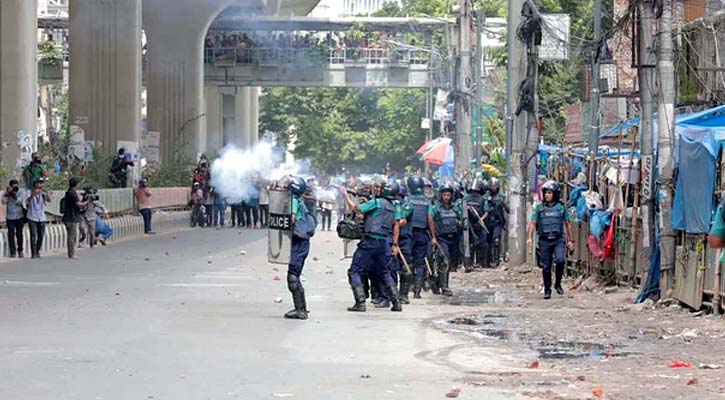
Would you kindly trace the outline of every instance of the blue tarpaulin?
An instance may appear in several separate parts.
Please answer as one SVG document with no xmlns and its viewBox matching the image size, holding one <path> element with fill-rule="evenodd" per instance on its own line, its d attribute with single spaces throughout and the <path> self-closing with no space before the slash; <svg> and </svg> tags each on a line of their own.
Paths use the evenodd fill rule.
<svg viewBox="0 0 725 400">
<path fill-rule="evenodd" d="M 678 230 L 683 230 L 689 233 L 708 233 L 713 205 L 712 195 L 715 188 L 716 162 L 719 147 L 710 128 L 704 128 L 693 126 L 677 126 L 678 136 L 676 154 L 676 158 L 678 165 L 678 174 L 671 220 L 672 228 Z"/>
</svg>

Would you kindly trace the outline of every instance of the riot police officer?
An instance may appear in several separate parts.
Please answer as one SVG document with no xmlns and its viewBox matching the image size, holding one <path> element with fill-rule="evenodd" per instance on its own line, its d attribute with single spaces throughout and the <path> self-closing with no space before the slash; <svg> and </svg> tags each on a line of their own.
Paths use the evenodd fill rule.
<svg viewBox="0 0 725 400">
<path fill-rule="evenodd" d="M 292 295 L 295 308 L 285 314 L 285 318 L 306 320 L 308 317 L 308 311 L 306 307 L 306 303 L 305 294 L 300 277 L 307 257 L 309 253 L 310 243 L 309 239 L 313 233 L 315 226 L 311 216 L 314 211 L 309 211 L 301 198 L 307 189 L 307 185 L 303 179 L 299 177 L 293 177 L 286 187 L 292 196 L 291 203 L 291 223 L 294 228 L 291 243 L 291 258 L 289 263 L 287 276 L 288 288 Z"/>
<path fill-rule="evenodd" d="M 555 289 L 559 295 L 563 295 L 562 281 L 564 270 L 566 248 L 573 249 L 573 242 L 566 239 L 573 237 L 571 232 L 570 215 L 560 200 L 560 189 L 559 184 L 553 181 L 548 181 L 542 187 L 544 202 L 537 205 L 532 216 L 532 220 L 529 226 L 527 245 L 531 246 L 533 242 L 533 232 L 537 231 L 538 239 L 537 255 L 539 266 L 542 270 L 545 294 L 544 299 L 551 299 L 551 276 L 552 262 L 555 263 Z"/>
<path fill-rule="evenodd" d="M 412 264 L 409 264 L 413 261 L 412 252 L 412 236 L 413 238 L 411 219 L 412 219 L 413 207 L 408 201 L 407 196 L 407 188 L 399 183 L 399 190 L 397 203 L 395 204 L 396 210 L 396 219 L 399 225 L 399 240 L 397 244 L 399 251 L 398 257 L 399 267 L 399 280 L 400 288 L 399 293 L 402 304 L 409 304 L 408 294 L 414 283 L 414 272 L 405 268 L 406 263 L 408 268 L 412 268 Z M 393 243 L 394 248 L 397 245 Z"/>
<path fill-rule="evenodd" d="M 486 235 L 488 229 L 485 224 L 485 220 L 488 215 L 487 204 L 483 196 L 486 190 L 487 182 L 480 178 L 475 178 L 469 182 L 467 190 L 468 192 L 464 197 L 467 206 L 468 218 L 470 224 L 472 256 L 474 257 L 476 266 L 486 267 L 485 259 Z M 465 272 L 471 272 L 472 270 L 469 266 Z"/>
<path fill-rule="evenodd" d="M 489 213 L 487 223 L 490 233 L 488 236 L 488 246 L 490 254 L 491 266 L 498 267 L 501 261 L 501 238 L 503 229 L 506 224 L 506 215 L 511 212 L 506 202 L 505 194 L 500 191 L 500 182 L 498 178 L 492 177 L 489 182 Z"/>
<path fill-rule="evenodd" d="M 391 200 L 397 195 L 398 185 L 392 181 L 374 185 L 373 191 L 374 197 L 363 204 L 356 204 L 347 192 L 344 192 L 349 209 L 364 213 L 364 228 L 365 236 L 356 249 L 348 274 L 355 302 L 354 306 L 348 308 L 347 310 L 353 312 L 366 312 L 366 298 L 361 275 L 365 271 L 373 272 L 383 280 L 383 285 L 392 304 L 391 311 L 402 311 L 397 288 L 389 272 L 387 261 L 391 251 L 388 240 L 389 236 L 393 235 L 393 243 L 398 243 L 399 228 L 395 216 L 395 210 Z"/>
<path fill-rule="evenodd" d="M 439 260 L 437 264 L 438 285 L 442 294 L 446 296 L 453 296 L 448 284 L 450 268 L 453 252 L 458 244 L 458 230 L 461 225 L 462 219 L 462 212 L 453 201 L 454 192 L 454 188 L 451 184 L 445 183 L 439 187 L 440 199 L 436 204 L 433 210 L 434 214 L 435 227 L 438 248 L 443 254 L 443 260 Z"/>
<path fill-rule="evenodd" d="M 431 202 L 423 193 L 425 184 L 422 178 L 418 176 L 410 176 L 407 181 L 408 190 L 410 194 L 408 200 L 413 209 L 410 222 L 412 233 L 412 254 L 415 276 L 413 292 L 416 299 L 421 298 L 421 292 L 426 273 L 426 269 L 425 258 L 430 254 L 431 244 L 435 245 L 437 241 L 435 237 L 435 223 L 433 219 L 433 208 Z"/>
</svg>

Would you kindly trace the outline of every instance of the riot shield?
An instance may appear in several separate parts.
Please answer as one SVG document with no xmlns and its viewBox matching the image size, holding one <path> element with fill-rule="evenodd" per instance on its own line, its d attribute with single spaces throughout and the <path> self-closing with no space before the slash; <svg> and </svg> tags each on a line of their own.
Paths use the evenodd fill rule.
<svg viewBox="0 0 725 400">
<path fill-rule="evenodd" d="M 289 264 L 291 257 L 291 243 L 292 233 L 291 210 L 291 196 L 286 190 L 272 189 L 269 192 L 268 250 L 268 262 L 276 264 Z"/>
</svg>

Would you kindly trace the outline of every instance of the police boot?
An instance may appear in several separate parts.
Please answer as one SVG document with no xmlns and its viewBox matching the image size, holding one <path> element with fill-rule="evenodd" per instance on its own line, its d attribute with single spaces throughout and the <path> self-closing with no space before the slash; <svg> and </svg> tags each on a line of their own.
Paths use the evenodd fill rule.
<svg viewBox="0 0 725 400">
<path fill-rule="evenodd" d="M 421 292 L 423 284 L 423 277 L 416 275 L 414 279 L 414 286 L 413 291 L 415 300 L 416 299 L 420 299 L 421 297 Z"/>
<path fill-rule="evenodd" d="M 439 276 L 437 275 L 433 275 L 429 277 L 429 285 L 431 289 L 431 292 L 436 295 L 440 295 L 441 293 L 440 287 L 439 284 Z"/>
<path fill-rule="evenodd" d="M 398 292 L 397 288 L 394 283 L 387 286 L 387 293 L 390 300 L 392 304 L 391 311 L 398 312 L 402 312 L 402 306 L 400 301 Z"/>
<path fill-rule="evenodd" d="M 294 309 L 287 312 L 284 316 L 289 319 L 299 319 L 303 320 L 307 318 L 306 304 L 304 295 L 304 291 L 298 277 L 292 273 L 288 273 L 287 278 L 288 284 L 288 288 L 293 297 Z"/>
<path fill-rule="evenodd" d="M 408 294 L 410 286 L 409 282 L 410 283 L 408 274 L 401 272 L 399 275 L 399 282 L 400 288 L 399 290 L 400 300 L 402 304 L 409 304 L 410 302 L 408 298 Z"/>
<path fill-rule="evenodd" d="M 543 275 L 544 287 L 544 299 L 550 299 L 551 297 L 551 269 L 549 268 L 543 268 L 542 271 Z"/>
<path fill-rule="evenodd" d="M 557 263 L 555 268 L 555 283 L 554 287 L 558 295 L 563 295 L 564 291 L 562 287 L 562 281 L 564 269 L 564 264 L 562 263 Z"/>
<path fill-rule="evenodd" d="M 494 242 L 491 254 L 491 263 L 494 268 L 498 267 L 500 264 L 501 260 L 500 241 L 499 242 L 498 240 Z"/>
<path fill-rule="evenodd" d="M 448 297 L 452 296 L 452 292 L 449 288 L 448 282 L 449 280 L 449 272 L 440 272 L 439 270 L 439 285 L 441 290 L 441 294 Z"/>
<path fill-rule="evenodd" d="M 491 255 L 490 252 L 490 248 L 487 243 L 482 246 L 481 253 L 481 261 L 480 263 L 482 268 L 489 268 L 491 267 L 490 263 L 490 259 Z"/>
<path fill-rule="evenodd" d="M 352 289 L 355 302 L 355 305 L 347 308 L 347 311 L 352 312 L 366 312 L 366 306 L 365 302 L 366 300 L 364 288 L 362 285 L 356 285 L 351 287 Z"/>
<path fill-rule="evenodd" d="M 361 272 L 360 276 L 363 283 L 363 288 L 365 296 L 366 299 L 371 298 L 371 291 L 370 282 L 366 274 Z"/>
</svg>

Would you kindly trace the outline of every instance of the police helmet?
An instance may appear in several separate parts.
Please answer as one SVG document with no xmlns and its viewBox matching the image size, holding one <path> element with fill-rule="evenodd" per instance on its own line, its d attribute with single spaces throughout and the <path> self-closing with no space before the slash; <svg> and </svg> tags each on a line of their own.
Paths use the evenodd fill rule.
<svg viewBox="0 0 725 400">
<path fill-rule="evenodd" d="M 405 197 L 408 195 L 407 189 L 406 186 L 402 185 L 399 183 L 398 182 L 399 188 L 398 196 Z"/>
<path fill-rule="evenodd" d="M 412 194 L 421 194 L 425 185 L 423 179 L 420 177 L 416 175 L 411 175 L 413 176 L 408 177 L 407 181 L 408 191 Z"/>
<path fill-rule="evenodd" d="M 463 198 L 463 194 L 461 186 L 459 182 L 454 182 L 452 183 L 453 191 L 453 199 L 456 200 Z"/>
<path fill-rule="evenodd" d="M 147 187 L 148 185 L 148 180 L 149 179 L 143 178 L 138 181 L 138 186 L 143 187 Z"/>
<path fill-rule="evenodd" d="M 454 187 L 452 184 L 445 182 L 440 185 L 438 190 L 440 194 L 447 193 L 451 193 L 452 195 L 455 191 Z"/>
<path fill-rule="evenodd" d="M 400 191 L 400 187 L 397 182 L 391 180 L 391 181 L 384 182 L 382 188 L 381 192 L 381 196 L 387 199 L 392 200 L 396 198 Z"/>
<path fill-rule="evenodd" d="M 296 196 L 300 196 L 304 194 L 307 189 L 307 185 L 304 179 L 300 177 L 292 177 L 289 182 L 287 187 L 289 192 Z"/>
<path fill-rule="evenodd" d="M 476 178 L 469 182 L 468 191 L 471 192 L 475 192 L 484 193 L 487 185 L 484 181 L 485 180 L 478 178 Z"/>
<path fill-rule="evenodd" d="M 496 189 L 500 188 L 500 181 L 498 178 L 494 177 L 492 177 L 489 182 L 489 185 L 491 189 Z"/>
<path fill-rule="evenodd" d="M 428 179 L 424 177 L 422 178 L 421 178 L 423 182 L 423 186 L 433 188 L 433 182 L 432 182 Z"/>
<path fill-rule="evenodd" d="M 547 191 L 551 191 L 553 194 L 553 199 L 554 203 L 559 201 L 560 193 L 560 185 L 556 182 L 552 180 L 548 181 L 542 185 L 542 193 L 543 193 Z"/>
</svg>

